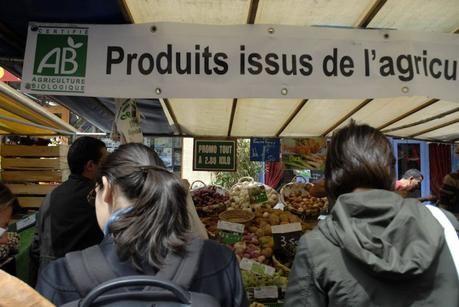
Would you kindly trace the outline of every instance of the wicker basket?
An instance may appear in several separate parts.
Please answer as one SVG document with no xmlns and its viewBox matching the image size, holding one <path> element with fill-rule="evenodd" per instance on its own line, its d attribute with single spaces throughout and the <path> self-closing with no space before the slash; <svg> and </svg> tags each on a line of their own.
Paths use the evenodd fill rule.
<svg viewBox="0 0 459 307">
<path fill-rule="evenodd" d="M 319 215 L 326 212 L 328 206 L 327 205 L 326 200 L 317 198 L 311 198 L 309 191 L 313 185 L 307 182 L 299 183 L 295 181 L 298 176 L 293 178 L 292 182 L 289 183 L 283 186 L 280 192 L 280 198 L 285 207 L 285 210 L 289 211 L 298 216 L 304 221 L 318 220 L 317 219 Z M 294 207 L 286 200 L 293 195 L 298 199 L 302 200 L 306 202 L 310 199 L 316 199 L 316 204 L 312 205 L 314 206 L 299 209 Z"/>
<path fill-rule="evenodd" d="M 249 211 L 245 210 L 240 210 L 234 209 L 236 210 L 230 210 L 223 212 L 219 214 L 219 218 L 224 221 L 243 224 L 247 224 L 251 222 L 254 218 L 255 214 Z"/>
<path fill-rule="evenodd" d="M 253 178 L 249 177 L 241 177 L 238 181 L 230 190 L 230 203 L 229 207 L 233 209 L 247 209 L 249 208 L 254 209 L 262 207 L 271 208 L 277 204 L 279 200 L 279 194 L 271 187 L 259 182 L 255 182 Z M 260 203 L 251 203 L 249 193 L 249 189 L 257 187 L 258 186 L 264 186 L 268 197 L 267 201 Z"/>
<path fill-rule="evenodd" d="M 203 182 L 198 180 L 193 182 L 190 187 L 191 191 L 190 192 L 198 214 L 200 217 L 209 216 L 217 215 L 225 210 L 227 205 L 229 202 L 229 192 L 222 187 L 215 185 L 207 185 Z M 207 189 L 208 193 L 216 193 L 224 196 L 227 200 L 209 205 L 203 206 L 199 204 L 198 197 L 198 193 L 205 193 Z M 203 185 L 194 189 L 194 187 L 196 183 L 200 183 Z"/>
</svg>

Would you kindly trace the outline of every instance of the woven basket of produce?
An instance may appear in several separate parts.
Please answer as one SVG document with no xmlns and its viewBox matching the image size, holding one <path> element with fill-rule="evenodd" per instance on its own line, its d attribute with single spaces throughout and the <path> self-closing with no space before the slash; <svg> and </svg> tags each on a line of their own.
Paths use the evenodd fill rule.
<svg viewBox="0 0 459 307">
<path fill-rule="evenodd" d="M 296 182 L 296 176 L 293 182 L 287 184 L 283 186 L 280 192 L 281 202 L 285 205 L 285 209 L 299 216 L 305 221 L 316 220 L 319 215 L 327 212 L 328 208 L 328 202 L 326 198 L 320 198 L 311 196 L 309 192 L 312 186 L 312 184 L 304 182 L 305 183 L 300 183 Z"/>
<path fill-rule="evenodd" d="M 255 214 L 246 210 L 242 210 L 234 209 L 235 210 L 231 210 L 225 211 L 219 214 L 219 218 L 224 221 L 235 223 L 244 224 L 250 223 L 254 218 Z"/>
<path fill-rule="evenodd" d="M 222 187 L 215 185 L 206 185 L 201 181 L 196 181 L 191 184 L 191 195 L 198 215 L 202 217 L 207 216 L 218 215 L 220 212 L 224 211 L 229 203 L 229 192 Z M 201 183 L 201 187 L 194 188 L 197 183 Z"/>
<path fill-rule="evenodd" d="M 230 190 L 230 203 L 228 208 L 237 209 L 241 209 L 251 211 L 261 207 L 272 208 L 278 203 L 279 199 L 279 194 L 272 188 L 264 184 L 259 182 L 255 182 L 253 178 L 249 177 L 242 177 Z"/>
</svg>

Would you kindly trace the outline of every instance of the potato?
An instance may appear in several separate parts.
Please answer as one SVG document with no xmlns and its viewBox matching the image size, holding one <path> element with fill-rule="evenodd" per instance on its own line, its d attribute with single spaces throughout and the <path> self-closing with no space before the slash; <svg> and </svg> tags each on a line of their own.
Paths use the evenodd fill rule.
<svg viewBox="0 0 459 307">
<path fill-rule="evenodd" d="M 263 229 L 264 235 L 272 235 L 272 234 L 271 226 L 270 225 L 266 225 L 261 229 Z"/>
<path fill-rule="evenodd" d="M 264 248 L 261 252 L 261 254 L 267 258 L 271 257 L 273 253 L 273 252 L 272 248 Z"/>
<path fill-rule="evenodd" d="M 261 228 L 259 228 L 255 233 L 257 237 L 263 237 L 265 234 L 263 229 Z"/>
<path fill-rule="evenodd" d="M 270 224 L 273 225 L 279 225 L 280 221 L 280 220 L 279 216 L 275 215 L 270 215 L 269 218 Z"/>
<path fill-rule="evenodd" d="M 259 222 L 259 226 L 262 228 L 268 225 L 269 226 L 270 226 L 268 221 L 266 220 L 262 220 Z"/>
</svg>

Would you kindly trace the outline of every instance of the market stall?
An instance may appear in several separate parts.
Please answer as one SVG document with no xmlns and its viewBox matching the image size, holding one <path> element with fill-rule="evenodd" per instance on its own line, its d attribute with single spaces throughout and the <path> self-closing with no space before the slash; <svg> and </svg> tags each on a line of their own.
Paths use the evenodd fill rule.
<svg viewBox="0 0 459 307">
<path fill-rule="evenodd" d="M 302 234 L 313 229 L 317 223 L 320 214 L 326 214 L 328 206 L 327 200 L 314 193 L 313 184 L 295 181 L 284 186 L 279 193 L 270 187 L 260 182 L 255 182 L 252 178 L 246 177 L 239 180 L 229 191 L 219 186 L 213 185 L 207 185 L 202 182 L 194 182 L 191 186 L 191 194 L 198 213 L 211 239 L 216 240 L 226 245 L 234 251 L 240 264 L 244 284 L 252 302 L 276 303 L 281 302 L 284 297 L 290 270 L 295 253 L 295 248 L 298 240 Z"/>
<path fill-rule="evenodd" d="M 110 71 L 96 80 L 105 91 L 99 92 L 95 82 L 87 82 L 90 92 L 66 94 L 88 96 L 126 95 L 152 98 L 160 106 L 171 128 L 166 131 L 178 137 L 217 137 L 221 139 L 253 137 L 295 138 L 320 137 L 324 140 L 351 119 L 373 126 L 394 138 L 414 138 L 431 142 L 455 143 L 459 138 L 459 115 L 457 104 L 457 85 L 448 91 L 455 80 L 454 55 L 443 50 L 457 50 L 459 25 L 459 6 L 457 1 L 442 1 L 352 0 L 344 7 L 341 1 L 184 1 L 145 1 L 125 0 L 119 8 L 129 19 L 123 20 L 118 13 L 116 21 L 95 22 L 73 17 L 72 22 L 87 23 L 156 23 L 117 31 L 102 27 L 101 33 L 117 33 L 117 45 L 115 49 L 94 48 L 111 55 L 109 63 L 101 56 L 92 58 L 88 70 L 104 63 L 97 72 Z M 256 287 L 259 295 L 275 302 L 274 296 L 282 297 L 282 291 L 291 261 L 275 247 L 280 234 L 293 233 L 294 238 L 313 227 L 321 213 L 326 212 L 326 200 L 315 196 L 309 184 L 288 183 L 279 193 L 266 185 L 249 180 L 242 181 L 229 190 L 213 186 L 192 188 L 195 205 L 211 237 L 229 245 L 241 259 L 246 284 L 254 299 Z M 289 45 L 286 37 L 293 37 L 302 30 L 314 42 L 329 39 L 331 44 L 318 52 L 324 62 L 315 64 L 315 68 L 322 67 L 328 78 L 317 77 L 293 86 L 296 74 L 283 67 L 284 75 L 263 88 L 266 73 L 262 73 L 258 84 L 256 75 L 251 79 L 224 77 L 224 56 L 210 55 L 205 45 L 195 45 L 204 33 L 210 37 L 208 41 L 221 43 L 223 51 L 229 50 L 227 41 L 235 42 L 237 56 L 249 56 L 249 46 L 263 53 L 265 69 L 274 68 L 266 55 L 271 51 L 279 58 L 293 59 L 295 44 Z M 369 42 L 380 44 L 352 55 L 370 61 L 370 52 L 374 51 L 373 62 L 388 43 L 398 48 L 399 54 L 391 54 L 398 65 L 392 65 L 393 73 L 370 81 L 359 79 L 340 83 L 338 74 L 350 74 L 350 62 L 343 53 Z M 167 62 L 168 55 L 179 51 L 202 58 L 213 59 L 215 64 L 201 84 L 189 84 L 203 76 L 194 76 L 187 82 L 167 76 L 149 76 L 157 67 L 147 61 L 162 53 Z M 442 65 L 441 80 L 426 79 L 427 73 L 410 77 L 408 56 L 416 57 L 432 66 Z M 168 41 L 155 37 L 155 44 L 148 45 L 149 38 L 162 33 L 163 29 L 180 33 L 183 40 L 178 39 L 180 51 L 168 47 Z M 31 65 L 27 70 L 29 87 L 25 83 L 22 89 L 35 95 Z M 121 43 L 122 32 L 130 35 L 134 32 L 147 38 Z M 237 167 L 235 159 L 224 159 L 213 162 L 232 170 Z M 299 161 L 304 166 L 314 166 L 322 162 L 316 155 L 307 161 Z M 355 29 L 304 29 L 304 26 L 334 26 Z M 101 35 L 93 40 L 112 46 L 109 35 Z M 236 36 L 228 27 L 214 28 L 218 26 L 239 25 Z M 339 69 L 328 69 L 326 64 L 341 61 Z M 419 45 L 419 49 L 409 49 L 404 40 Z M 81 47 L 86 41 L 71 40 L 71 45 Z M 165 46 L 154 54 L 146 53 L 161 44 Z M 57 95 L 52 90 L 46 91 L 48 84 L 44 84 L 44 94 Z M 311 86 L 311 91 L 301 92 L 301 87 Z M 324 87 L 323 92 L 315 92 L 314 87 Z M 169 27 L 158 22 L 174 22 Z M 423 31 L 402 33 L 396 30 Z M 96 33 L 100 28 L 87 26 Z M 111 5 L 110 12 L 120 13 Z M 303 78 L 308 66 L 303 64 Z M 38 20 L 55 21 L 52 17 Z M 441 62 L 432 60 L 437 54 Z M 170 70 L 167 64 L 162 74 Z M 275 207 L 283 204 L 284 211 Z M 25 36 L 27 29 L 23 28 L 21 33 Z M 140 57 L 146 61 L 138 65 Z M 259 286 L 273 286 L 261 290 Z M 244 42 L 233 38 L 244 37 Z M 241 25 L 258 25 L 249 28 Z M 414 53 L 404 53 L 407 48 Z M 285 60 L 280 66 L 288 66 Z M 190 23 L 184 26 L 176 23 Z M 380 65 L 384 57 L 379 57 Z"/>
</svg>

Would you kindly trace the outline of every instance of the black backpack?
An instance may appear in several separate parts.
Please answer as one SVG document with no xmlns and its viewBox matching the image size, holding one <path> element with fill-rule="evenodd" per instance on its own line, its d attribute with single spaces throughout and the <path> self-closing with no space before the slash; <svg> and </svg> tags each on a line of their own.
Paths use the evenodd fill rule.
<svg viewBox="0 0 459 307">
<path fill-rule="evenodd" d="M 86 249 L 82 251 L 73 252 L 66 254 L 66 264 L 73 282 L 76 286 L 82 299 L 66 303 L 64 307 L 113 306 L 153 306 L 158 307 L 187 306 L 214 307 L 221 306 L 214 297 L 206 294 L 188 291 L 198 266 L 203 240 L 193 239 L 189 243 L 185 257 L 170 254 L 166 258 L 164 267 L 153 276 L 140 275 L 117 277 L 109 265 L 98 245 Z"/>
</svg>

